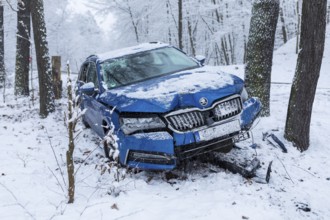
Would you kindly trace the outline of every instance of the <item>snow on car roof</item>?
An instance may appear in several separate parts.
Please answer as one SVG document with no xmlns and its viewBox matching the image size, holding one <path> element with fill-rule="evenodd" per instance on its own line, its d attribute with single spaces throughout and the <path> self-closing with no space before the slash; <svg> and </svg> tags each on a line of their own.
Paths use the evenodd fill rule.
<svg viewBox="0 0 330 220">
<path fill-rule="evenodd" d="M 149 43 L 145 43 L 130 47 L 128 47 L 111 51 L 105 53 L 99 54 L 97 54 L 97 57 L 101 60 L 105 60 L 109 59 L 123 56 L 140 52 L 151 50 L 167 46 L 169 46 L 169 45 L 164 43 L 158 42 L 153 42 Z"/>
</svg>

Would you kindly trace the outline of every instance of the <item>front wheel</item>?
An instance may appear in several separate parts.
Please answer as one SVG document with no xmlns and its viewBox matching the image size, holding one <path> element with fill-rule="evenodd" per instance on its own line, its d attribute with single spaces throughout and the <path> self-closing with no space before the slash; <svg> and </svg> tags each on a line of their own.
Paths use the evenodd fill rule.
<svg viewBox="0 0 330 220">
<path fill-rule="evenodd" d="M 114 158 L 110 157 L 110 146 L 109 148 L 108 143 L 105 142 L 107 141 L 103 141 L 103 146 L 105 157 L 109 159 L 111 162 L 113 159 Z"/>
<path fill-rule="evenodd" d="M 82 121 L 83 125 L 87 128 L 90 128 L 90 125 L 86 122 L 84 114 L 82 117 Z"/>
</svg>

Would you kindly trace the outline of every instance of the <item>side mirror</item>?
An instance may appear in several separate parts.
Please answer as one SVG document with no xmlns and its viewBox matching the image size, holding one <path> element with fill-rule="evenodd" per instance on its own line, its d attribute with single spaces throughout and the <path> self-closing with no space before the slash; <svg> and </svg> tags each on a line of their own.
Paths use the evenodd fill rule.
<svg viewBox="0 0 330 220">
<path fill-rule="evenodd" d="M 80 87 L 80 91 L 84 94 L 89 95 L 87 96 L 92 96 L 95 92 L 95 86 L 93 82 L 89 82 L 85 84 Z"/>
<path fill-rule="evenodd" d="M 203 67 L 205 64 L 206 57 L 202 55 L 196 55 L 195 58 Z"/>
</svg>

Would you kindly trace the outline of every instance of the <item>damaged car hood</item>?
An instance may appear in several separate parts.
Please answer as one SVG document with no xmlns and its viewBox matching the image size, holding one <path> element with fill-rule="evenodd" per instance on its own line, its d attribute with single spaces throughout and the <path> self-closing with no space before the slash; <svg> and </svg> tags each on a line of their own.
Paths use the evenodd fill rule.
<svg viewBox="0 0 330 220">
<path fill-rule="evenodd" d="M 99 101 L 107 105 L 114 107 L 121 112 L 142 112 L 165 113 L 176 109 L 189 107 L 206 108 L 210 107 L 212 103 L 220 98 L 226 97 L 233 94 L 239 94 L 243 87 L 243 82 L 239 77 L 206 67 L 202 67 L 191 70 L 184 71 L 151 79 L 131 85 L 121 87 L 109 90 L 107 90 L 98 97 Z M 201 99 L 208 102 L 199 103 Z"/>
</svg>

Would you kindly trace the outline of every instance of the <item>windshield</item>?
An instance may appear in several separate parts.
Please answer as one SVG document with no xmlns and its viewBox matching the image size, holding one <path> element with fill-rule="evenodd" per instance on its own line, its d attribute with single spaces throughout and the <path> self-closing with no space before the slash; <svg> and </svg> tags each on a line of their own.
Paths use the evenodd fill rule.
<svg viewBox="0 0 330 220">
<path fill-rule="evenodd" d="M 199 64 L 186 55 L 180 51 L 174 48 L 167 47 L 157 49 L 129 55 L 104 61 L 100 65 L 105 87 L 108 89 L 114 88 L 125 85 L 131 84 L 135 82 L 142 81 L 155 77 L 164 75 L 185 70 L 191 69 L 199 67 Z"/>
</svg>

